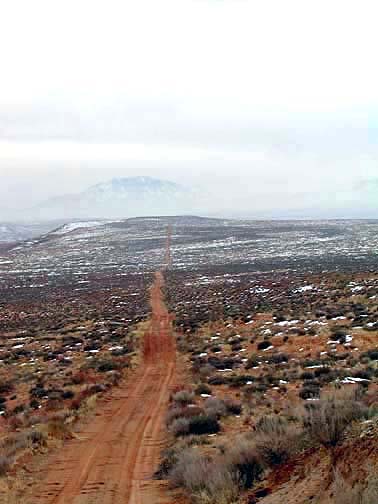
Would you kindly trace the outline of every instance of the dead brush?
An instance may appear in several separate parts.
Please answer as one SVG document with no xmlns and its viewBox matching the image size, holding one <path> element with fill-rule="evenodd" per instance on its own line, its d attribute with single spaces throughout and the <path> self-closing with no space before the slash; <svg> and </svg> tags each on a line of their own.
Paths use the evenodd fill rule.
<svg viewBox="0 0 378 504">
<path fill-rule="evenodd" d="M 211 397 L 205 400 L 204 407 L 206 414 L 215 418 L 219 419 L 226 416 L 228 412 L 227 409 L 225 402 L 221 399 L 215 397 Z"/>
<path fill-rule="evenodd" d="M 70 427 L 61 419 L 56 419 L 49 421 L 49 422 L 47 426 L 49 436 L 53 438 L 58 439 L 64 440 L 69 439 L 72 437 L 72 433 Z"/>
<path fill-rule="evenodd" d="M 48 436 L 53 438 L 62 440 L 66 439 L 70 439 L 72 436 L 72 428 L 71 430 L 72 418 L 73 418 L 69 410 L 65 410 L 57 413 L 50 417 L 47 426 L 47 430 Z"/>
<path fill-rule="evenodd" d="M 172 401 L 182 406 L 187 405 L 193 403 L 195 397 L 193 392 L 185 390 L 182 390 L 177 392 L 172 395 Z"/>
<path fill-rule="evenodd" d="M 26 450 L 33 449 L 45 445 L 47 437 L 43 431 L 36 428 L 30 430 L 10 435 L 1 441 L 0 448 L 1 455 L 0 458 L 0 476 L 4 476 L 11 467 L 18 456 Z"/>
<path fill-rule="evenodd" d="M 208 439 L 204 438 L 200 436 L 188 436 L 178 441 L 176 441 L 174 445 L 168 448 L 162 452 L 162 457 L 160 461 L 159 467 L 154 476 L 157 479 L 166 479 L 171 471 L 178 462 L 178 458 L 183 451 L 191 447 L 210 444 Z"/>
<path fill-rule="evenodd" d="M 265 465 L 272 466 L 278 465 L 287 461 L 291 456 L 299 451 L 301 447 L 301 442 L 303 431 L 301 426 L 288 423 L 284 418 L 278 415 L 272 415 L 261 418 L 256 427 L 256 432 L 254 436 L 257 451 Z"/>
<path fill-rule="evenodd" d="M 169 476 L 169 480 L 173 486 L 185 488 L 189 493 L 191 497 L 191 501 L 196 504 L 231 504 L 237 501 L 239 493 L 239 486 L 228 466 L 219 460 L 213 461 L 208 457 L 199 453 L 196 449 L 190 448 L 181 452 L 178 456 L 177 461 Z"/>
<path fill-rule="evenodd" d="M 353 388 L 343 388 L 329 393 L 323 393 L 318 401 L 312 404 L 308 407 L 304 417 L 304 425 L 313 440 L 325 446 L 334 447 L 340 442 L 347 427 L 354 421 L 362 418 L 368 411 L 361 401 L 361 393 L 359 389 Z"/>
<path fill-rule="evenodd" d="M 210 459 L 201 454 L 196 450 L 192 448 L 189 448 L 180 453 L 175 464 L 169 475 L 170 483 L 175 487 L 183 487 L 193 493 L 199 492 L 205 488 L 208 477 L 210 464 Z"/>
<path fill-rule="evenodd" d="M 242 435 L 234 440 L 231 446 L 225 449 L 222 459 L 222 463 L 233 476 L 233 480 L 238 482 L 239 486 L 245 489 L 250 489 L 263 473 L 264 469 L 264 464 L 259 452 L 253 439 L 246 435 Z"/>
<path fill-rule="evenodd" d="M 182 407 L 176 406 L 172 407 L 168 412 L 166 416 L 166 422 L 167 426 L 171 426 L 172 422 L 180 418 L 188 418 L 202 414 L 204 411 L 201 407 L 192 405 L 192 407 L 186 406 Z"/>
<path fill-rule="evenodd" d="M 190 419 L 181 417 L 173 420 L 170 425 L 169 429 L 172 434 L 176 437 L 184 436 L 189 434 L 190 430 Z"/>
</svg>

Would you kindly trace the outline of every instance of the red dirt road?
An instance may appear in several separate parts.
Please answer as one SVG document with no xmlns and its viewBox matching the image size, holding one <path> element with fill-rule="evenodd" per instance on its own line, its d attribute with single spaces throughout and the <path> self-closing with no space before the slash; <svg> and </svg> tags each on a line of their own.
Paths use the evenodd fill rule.
<svg viewBox="0 0 378 504">
<path fill-rule="evenodd" d="M 160 451 L 165 442 L 164 422 L 170 391 L 174 383 L 176 374 L 176 353 L 170 316 L 164 303 L 161 289 L 164 281 L 162 274 L 157 272 L 151 291 L 151 302 L 152 312 L 151 325 L 144 338 L 144 358 L 139 367 L 122 386 L 112 392 L 94 419 L 87 424 L 79 439 L 70 440 L 61 448 L 60 452 L 50 458 L 48 466 L 42 469 L 40 473 L 34 475 L 40 482 L 33 488 L 30 502 L 52 504 L 167 504 L 158 482 L 150 480 L 152 475 L 158 464 Z"/>
</svg>

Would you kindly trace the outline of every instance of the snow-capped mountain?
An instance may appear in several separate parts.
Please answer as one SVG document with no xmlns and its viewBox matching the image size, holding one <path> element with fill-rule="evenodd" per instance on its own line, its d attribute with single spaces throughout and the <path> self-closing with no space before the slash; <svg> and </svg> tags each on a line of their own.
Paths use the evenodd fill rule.
<svg viewBox="0 0 378 504">
<path fill-rule="evenodd" d="M 148 177 L 128 177 L 126 178 L 115 178 L 109 181 L 92 186 L 81 193 L 63 196 L 47 200 L 33 209 L 33 214 L 40 218 L 88 218 L 92 217 L 105 218 L 122 218 L 151 215 L 172 215 L 186 213 L 190 211 L 193 198 L 193 193 L 188 189 L 169 181 Z"/>
</svg>

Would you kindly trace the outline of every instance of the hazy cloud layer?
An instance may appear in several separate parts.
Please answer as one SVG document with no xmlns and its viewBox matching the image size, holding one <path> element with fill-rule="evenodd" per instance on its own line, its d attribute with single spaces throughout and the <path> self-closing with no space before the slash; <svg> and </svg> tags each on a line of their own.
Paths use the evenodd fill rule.
<svg viewBox="0 0 378 504">
<path fill-rule="evenodd" d="M 242 213 L 251 215 L 288 214 L 299 216 L 310 209 L 321 215 L 377 215 L 374 179 L 377 175 L 378 71 L 375 64 L 377 40 L 376 22 L 378 9 L 374 1 L 319 1 L 311 4 L 297 0 L 256 2 L 252 0 L 170 0 L 108 1 L 5 0 L 0 21 L 0 52 L 2 68 L 0 87 L 0 218 L 11 214 L 12 209 L 32 205 L 49 196 L 80 191 L 93 184 L 114 176 L 147 175 L 162 177 L 207 189 L 212 195 L 208 210 L 221 209 L 227 213 Z"/>
</svg>

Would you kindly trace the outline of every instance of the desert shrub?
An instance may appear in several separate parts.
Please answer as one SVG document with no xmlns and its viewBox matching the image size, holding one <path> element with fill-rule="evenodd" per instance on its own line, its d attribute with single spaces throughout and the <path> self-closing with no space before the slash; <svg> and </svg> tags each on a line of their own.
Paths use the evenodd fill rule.
<svg viewBox="0 0 378 504">
<path fill-rule="evenodd" d="M 37 399 L 32 399 L 29 404 L 30 408 L 35 409 L 39 409 L 39 405 L 40 405 L 39 401 L 35 400 Z"/>
<path fill-rule="evenodd" d="M 205 380 L 206 379 L 214 372 L 214 368 L 210 365 L 209 364 L 205 364 L 199 368 L 198 372 L 201 379 L 201 380 Z"/>
<path fill-rule="evenodd" d="M 158 468 L 154 475 L 155 479 L 166 479 L 177 463 L 180 455 L 184 451 L 191 447 L 198 445 L 208 444 L 210 441 L 199 436 L 188 436 L 181 441 L 177 441 L 174 445 L 164 450 L 161 455 L 161 460 Z"/>
<path fill-rule="evenodd" d="M 255 380 L 255 378 L 249 375 L 245 375 L 241 374 L 242 375 L 234 375 L 229 377 L 228 382 L 230 386 L 235 388 L 240 387 L 245 385 L 249 382 L 251 382 Z"/>
<path fill-rule="evenodd" d="M 118 370 L 121 366 L 119 361 L 108 359 L 104 359 L 96 363 L 96 369 L 100 372 L 106 372 L 116 370 Z"/>
<path fill-rule="evenodd" d="M 330 372 L 319 377 L 318 381 L 320 382 L 320 385 L 324 385 L 335 381 L 344 379 L 349 374 L 346 369 L 340 368 L 335 368 L 330 371 Z"/>
<path fill-rule="evenodd" d="M 308 382 L 308 385 L 307 382 L 299 392 L 299 397 L 305 400 L 310 399 L 318 398 L 320 394 L 320 388 L 318 384 Z"/>
<path fill-rule="evenodd" d="M 291 328 L 289 329 L 291 334 L 294 334 L 302 336 L 306 334 L 306 331 L 302 328 Z"/>
<path fill-rule="evenodd" d="M 206 394 L 207 395 L 211 395 L 211 389 L 207 384 L 201 383 L 196 387 L 195 392 L 198 395 Z"/>
<path fill-rule="evenodd" d="M 27 434 L 28 438 L 33 445 L 37 445 L 41 446 L 45 444 L 46 442 L 46 437 L 45 433 L 39 430 L 33 429 Z"/>
<path fill-rule="evenodd" d="M 268 348 L 272 345 L 271 344 L 270 340 L 266 340 L 259 342 L 257 345 L 257 349 L 259 350 L 263 350 Z"/>
<path fill-rule="evenodd" d="M 287 354 L 285 353 L 276 353 L 278 354 L 274 354 L 268 359 L 267 359 L 270 364 L 277 364 L 284 363 L 288 362 L 289 358 Z"/>
<path fill-rule="evenodd" d="M 340 361 L 348 359 L 350 356 L 349 352 L 343 352 L 345 353 L 335 354 L 330 354 L 329 357 L 334 361 Z"/>
<path fill-rule="evenodd" d="M 214 375 L 216 376 L 209 377 L 208 382 L 211 385 L 223 385 L 228 383 L 228 379 L 226 377 L 220 376 Z"/>
<path fill-rule="evenodd" d="M 242 412 L 242 404 L 239 402 L 233 399 L 226 399 L 224 402 L 228 413 L 231 414 L 236 415 L 240 415 Z"/>
<path fill-rule="evenodd" d="M 263 383 L 258 383 L 253 385 L 247 386 L 249 387 L 245 389 L 246 395 L 248 395 L 256 393 L 265 393 L 268 389 L 269 388 L 267 384 Z"/>
<path fill-rule="evenodd" d="M 202 455 L 195 449 L 186 449 L 178 456 L 175 464 L 169 475 L 170 482 L 176 487 L 182 487 L 193 493 L 197 492 L 205 488 L 209 472 L 210 462 L 208 458 Z"/>
<path fill-rule="evenodd" d="M 362 359 L 362 358 L 366 357 L 371 360 L 378 360 L 378 350 L 376 349 L 371 349 L 373 350 L 369 350 L 366 352 L 361 354 L 360 358 Z"/>
<path fill-rule="evenodd" d="M 31 397 L 40 398 L 42 398 L 49 395 L 47 389 L 43 388 L 44 387 L 40 385 L 36 385 L 34 388 L 30 389 L 29 393 Z"/>
<path fill-rule="evenodd" d="M 70 427 L 66 422 L 64 418 L 57 417 L 50 420 L 47 425 L 48 431 L 49 436 L 59 439 L 69 439 L 72 435 Z"/>
<path fill-rule="evenodd" d="M 154 474 L 154 479 L 166 479 L 177 463 L 178 455 L 178 450 L 174 446 L 163 451 L 161 455 L 161 459 L 158 468 Z"/>
<path fill-rule="evenodd" d="M 331 371 L 332 370 L 328 367 L 322 367 L 314 369 L 314 373 L 315 377 L 319 377 L 323 375 L 329 374 Z"/>
<path fill-rule="evenodd" d="M 19 404 L 12 410 L 12 414 L 16 415 L 25 411 L 26 407 L 26 405 L 24 404 Z"/>
<path fill-rule="evenodd" d="M 326 358 L 322 359 L 306 359 L 303 363 L 303 367 L 306 368 L 317 366 L 325 366 L 329 361 L 329 357 L 327 356 Z"/>
<path fill-rule="evenodd" d="M 209 415 L 202 415 L 196 416 L 190 419 L 189 428 L 189 434 L 197 435 L 208 434 L 213 434 L 219 432 L 220 428 L 219 423 L 217 419 Z"/>
<path fill-rule="evenodd" d="M 363 370 L 358 370 L 353 373 L 353 376 L 357 378 L 368 380 L 370 380 L 374 375 L 374 370 L 372 369 L 367 368 Z"/>
<path fill-rule="evenodd" d="M 330 335 L 330 339 L 334 340 L 338 340 L 341 337 L 345 337 L 347 334 L 347 328 L 346 326 L 336 325 L 330 328 L 331 333 Z"/>
<path fill-rule="evenodd" d="M 269 368 L 265 366 L 264 371 L 267 373 L 259 379 L 261 380 L 261 381 L 270 385 L 274 386 L 278 386 L 280 378 L 279 377 L 274 375 L 269 372 Z"/>
<path fill-rule="evenodd" d="M 194 397 L 194 396 L 193 392 L 188 391 L 184 390 L 181 390 L 172 395 L 172 400 L 175 402 L 179 404 L 184 405 L 193 403 Z"/>
<path fill-rule="evenodd" d="M 17 433 L 4 438 L 1 442 L 0 449 L 1 453 L 0 460 L 0 476 L 3 476 L 8 470 L 13 463 L 15 456 L 20 452 L 32 446 L 41 446 L 45 444 L 46 440 L 46 436 L 43 432 L 36 429 Z"/>
<path fill-rule="evenodd" d="M 313 373 L 309 371 L 305 371 L 300 375 L 300 379 L 305 380 L 313 380 L 314 378 L 314 373 Z"/>
<path fill-rule="evenodd" d="M 106 387 L 117 386 L 120 382 L 122 380 L 123 374 L 122 376 L 122 371 L 116 370 L 106 371 L 104 378 Z"/>
<path fill-rule="evenodd" d="M 188 435 L 190 431 L 190 418 L 180 417 L 172 421 L 170 425 L 170 430 L 173 434 L 176 437 Z"/>
<path fill-rule="evenodd" d="M 310 405 L 307 409 L 304 419 L 304 425 L 313 440 L 327 446 L 336 446 L 342 438 L 345 430 L 351 422 L 360 418 L 365 414 L 365 409 L 359 398 L 359 392 L 353 389 L 351 390 L 345 389 L 336 390 L 330 394 L 323 394 L 320 400 Z"/>
<path fill-rule="evenodd" d="M 78 371 L 72 378 L 72 383 L 76 385 L 79 385 L 85 383 L 87 376 L 86 372 L 82 371 Z"/>
<path fill-rule="evenodd" d="M 227 415 L 227 408 L 224 401 L 218 398 L 213 397 L 207 399 L 204 404 L 204 408 L 207 415 L 215 418 L 218 419 Z"/>
<path fill-rule="evenodd" d="M 73 399 L 74 395 L 75 395 L 73 391 L 71 390 L 67 390 L 62 393 L 62 399 Z"/>
<path fill-rule="evenodd" d="M 233 480 L 238 480 L 241 487 L 245 489 L 251 488 L 256 481 L 262 475 L 264 468 L 260 457 L 256 448 L 255 444 L 244 436 L 234 441 L 232 446 L 227 450 L 224 456 L 224 462 L 233 476 Z"/>
<path fill-rule="evenodd" d="M 231 345 L 235 345 L 241 342 L 244 338 L 243 339 L 240 335 L 236 335 L 236 336 L 231 337 L 228 339 L 228 343 Z"/>
<path fill-rule="evenodd" d="M 96 383 L 98 384 L 94 384 L 86 388 L 85 392 L 87 396 L 88 397 L 92 395 L 99 394 L 105 392 L 107 389 L 107 385 L 102 383 Z"/>
<path fill-rule="evenodd" d="M 170 408 L 168 412 L 166 418 L 166 422 L 168 426 L 175 420 L 179 418 L 188 418 L 202 414 L 203 414 L 204 410 L 200 407 L 195 405 L 190 405 L 186 406 L 175 406 Z"/>
<path fill-rule="evenodd" d="M 241 350 L 242 348 L 242 344 L 240 342 L 232 344 L 231 348 L 233 352 L 237 352 Z"/>
<path fill-rule="evenodd" d="M 123 356 L 131 352 L 131 349 L 126 346 L 125 346 L 122 348 L 116 349 L 111 351 L 111 355 L 115 357 L 118 357 Z"/>
<path fill-rule="evenodd" d="M 208 363 L 212 366 L 217 369 L 233 369 L 237 361 L 233 358 L 229 357 L 220 358 L 215 356 L 212 356 L 208 358 Z"/>
<path fill-rule="evenodd" d="M 6 380 L 8 381 L 1 381 L 0 384 L 0 394 L 7 394 L 13 391 L 14 389 L 14 383 L 10 380 Z"/>
<path fill-rule="evenodd" d="M 187 449 L 179 454 L 176 464 L 170 472 L 168 477 L 172 485 L 185 488 L 192 497 L 192 501 L 198 504 L 230 504 L 236 501 L 238 497 L 239 489 L 236 481 L 226 465 L 221 463 L 212 461 L 207 457 L 199 453 L 194 449 Z"/>
<path fill-rule="evenodd" d="M 301 445 L 302 429 L 295 425 L 289 423 L 278 415 L 261 417 L 256 427 L 256 434 L 255 438 L 256 448 L 259 455 L 264 463 L 269 466 L 279 465 L 288 460 L 290 456 L 299 451 Z"/>
</svg>

